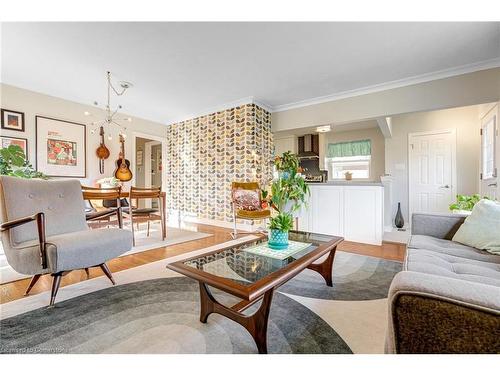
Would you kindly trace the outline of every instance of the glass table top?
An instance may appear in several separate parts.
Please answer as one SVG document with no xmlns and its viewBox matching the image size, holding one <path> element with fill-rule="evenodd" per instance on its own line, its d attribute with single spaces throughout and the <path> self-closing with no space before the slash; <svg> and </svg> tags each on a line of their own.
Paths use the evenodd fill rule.
<svg viewBox="0 0 500 375">
<path fill-rule="evenodd" d="M 331 236 L 300 232 L 291 231 L 289 234 L 289 240 L 309 244 L 306 248 L 298 251 L 283 259 L 279 259 L 254 253 L 245 250 L 260 244 L 265 243 L 268 239 L 260 239 L 245 244 L 239 245 L 210 254 L 201 256 L 193 259 L 184 261 L 183 264 L 216 276 L 225 278 L 242 285 L 249 285 L 276 271 L 280 270 L 296 260 L 317 249 L 320 245 L 328 242 L 336 237 Z"/>
</svg>

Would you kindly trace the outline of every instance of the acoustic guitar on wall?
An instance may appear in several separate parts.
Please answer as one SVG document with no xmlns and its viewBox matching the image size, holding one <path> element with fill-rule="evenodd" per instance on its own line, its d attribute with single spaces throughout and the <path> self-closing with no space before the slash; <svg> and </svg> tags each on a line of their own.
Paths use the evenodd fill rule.
<svg viewBox="0 0 500 375">
<path fill-rule="evenodd" d="M 104 160 L 108 158 L 110 156 L 110 152 L 108 148 L 105 146 L 104 137 L 104 129 L 102 125 L 100 128 L 100 146 L 96 149 L 96 154 L 99 159 L 99 169 L 101 174 L 105 173 L 104 172 Z"/>
<path fill-rule="evenodd" d="M 114 174 L 115 178 L 123 182 L 131 181 L 133 175 L 130 169 L 130 161 L 125 158 L 125 153 L 124 144 L 125 140 L 122 134 L 120 134 L 120 139 L 121 147 L 120 158 L 116 162 L 116 168 Z"/>
</svg>

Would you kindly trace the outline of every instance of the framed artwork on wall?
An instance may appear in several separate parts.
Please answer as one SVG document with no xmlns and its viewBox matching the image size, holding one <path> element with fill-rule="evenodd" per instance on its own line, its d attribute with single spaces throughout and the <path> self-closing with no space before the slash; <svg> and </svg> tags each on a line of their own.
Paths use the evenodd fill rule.
<svg viewBox="0 0 500 375">
<path fill-rule="evenodd" d="M 18 131 L 25 132 L 24 113 L 5 109 L 1 109 L 1 127 L 2 129 Z"/>
<path fill-rule="evenodd" d="M 6 148 L 10 146 L 11 145 L 16 145 L 22 148 L 25 154 L 26 158 L 27 161 L 28 159 L 28 143 L 27 139 L 23 138 L 9 137 L 1 136 L 0 139 L 0 148 Z"/>
<path fill-rule="evenodd" d="M 36 128 L 36 160 L 37 170 L 49 176 L 60 177 L 71 177 L 82 178 L 86 177 L 86 125 L 52 118 L 40 116 L 36 116 L 35 126 Z"/>
<path fill-rule="evenodd" d="M 143 164 L 143 151 L 141 150 L 137 150 L 136 159 L 136 165 L 138 166 L 142 166 Z"/>
</svg>

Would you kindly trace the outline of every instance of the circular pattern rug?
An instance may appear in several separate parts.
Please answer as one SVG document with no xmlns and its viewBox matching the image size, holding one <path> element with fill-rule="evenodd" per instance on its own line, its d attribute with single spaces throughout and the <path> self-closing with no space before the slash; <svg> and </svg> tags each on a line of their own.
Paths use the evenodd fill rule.
<svg viewBox="0 0 500 375">
<path fill-rule="evenodd" d="M 218 314 L 211 314 L 206 325 L 199 321 L 199 290 L 198 283 L 186 277 L 168 277 L 119 285 L 58 302 L 53 309 L 41 308 L 8 318 L 0 320 L 0 353 L 258 353 L 255 344 L 249 333 L 240 325 Z M 352 353 L 351 349 L 334 328 L 309 308 L 291 297 L 305 298 L 323 306 L 331 302 L 356 303 L 360 301 L 379 300 L 385 298 L 394 275 L 401 270 L 401 263 L 342 252 L 338 252 L 335 259 L 333 273 L 333 287 L 327 287 L 321 275 L 307 269 L 279 288 L 273 298 L 268 329 L 268 353 Z M 237 300 L 225 293 L 212 290 L 214 297 L 226 305 L 233 305 Z M 374 308 L 363 305 L 360 312 L 364 316 L 372 314 Z M 379 332 L 386 320 L 381 316 L 376 325 Z M 361 338 L 371 333 L 359 327 Z M 383 341 L 383 331 L 377 333 L 377 343 Z M 339 305 L 331 306 L 339 314 L 344 314 Z M 254 305 L 247 313 L 258 308 Z"/>
<path fill-rule="evenodd" d="M 42 308 L 1 321 L 0 336 L 0 352 L 5 353 L 258 353 L 253 340 L 243 327 L 217 314 L 211 314 L 206 325 L 199 321 L 199 298 L 198 283 L 186 277 L 169 278 L 143 281 L 105 289 L 58 303 L 53 309 Z M 297 302 L 280 293 L 274 294 L 268 329 L 268 353 L 351 353 L 349 347 L 332 328 L 314 313 Z M 220 301 L 229 302 L 225 294 L 213 293 Z"/>
</svg>

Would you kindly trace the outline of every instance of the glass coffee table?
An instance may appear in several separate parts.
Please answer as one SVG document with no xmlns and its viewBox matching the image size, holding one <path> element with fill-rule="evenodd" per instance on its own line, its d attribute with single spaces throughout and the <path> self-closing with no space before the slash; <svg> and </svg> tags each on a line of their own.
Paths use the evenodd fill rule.
<svg viewBox="0 0 500 375">
<path fill-rule="evenodd" d="M 307 268 L 315 271 L 322 275 L 328 286 L 332 286 L 332 269 L 337 245 L 343 241 L 342 237 L 331 236 L 295 231 L 289 233 L 290 247 L 286 250 L 270 250 L 265 245 L 267 238 L 255 239 L 232 246 L 227 247 L 205 254 L 169 264 L 168 268 L 198 281 L 200 288 L 200 321 L 206 324 L 208 316 L 212 313 L 218 313 L 238 323 L 247 329 L 254 339 L 259 353 L 267 353 L 267 328 L 271 303 L 274 290 Z M 217 301 L 209 290 L 208 285 L 242 299 L 232 306 L 226 306 Z M 246 315 L 242 312 L 262 299 L 260 307 L 252 315 Z M 319 263 L 313 263 L 326 254 L 327 258 Z"/>
</svg>

